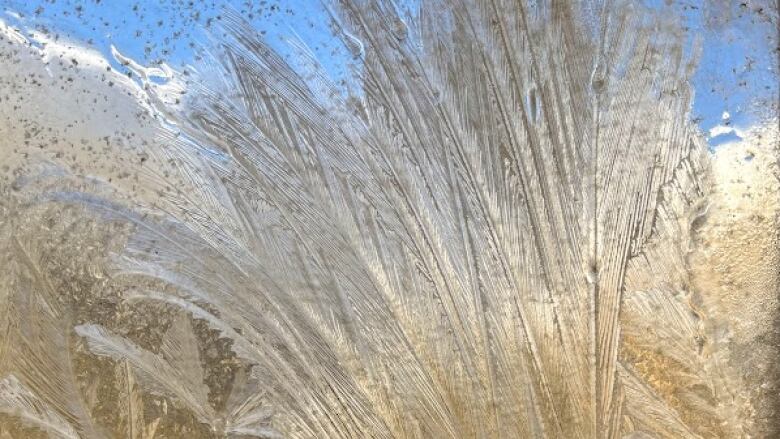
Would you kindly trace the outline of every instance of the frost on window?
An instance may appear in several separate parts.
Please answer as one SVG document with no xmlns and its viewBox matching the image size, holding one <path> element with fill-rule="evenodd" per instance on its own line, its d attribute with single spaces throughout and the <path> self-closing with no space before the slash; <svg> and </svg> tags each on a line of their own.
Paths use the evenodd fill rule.
<svg viewBox="0 0 780 439">
<path fill-rule="evenodd" d="M 728 1 L 636 0 L 374 0 L 178 2 L 172 1 L 0 0 L 0 438 L 769 438 L 780 436 L 780 175 L 778 6 L 773 0 Z"/>
</svg>

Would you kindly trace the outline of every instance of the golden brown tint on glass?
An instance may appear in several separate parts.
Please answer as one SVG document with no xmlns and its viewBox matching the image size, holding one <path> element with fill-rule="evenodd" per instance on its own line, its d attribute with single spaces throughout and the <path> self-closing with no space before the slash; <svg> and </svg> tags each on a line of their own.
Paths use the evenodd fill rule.
<svg viewBox="0 0 780 439">
<path fill-rule="evenodd" d="M 191 44 L 196 55 L 182 67 L 134 59 L 113 45 L 109 53 L 46 32 L 26 30 L 0 21 L 0 438 L 777 438 L 780 310 L 778 216 L 780 139 L 776 95 L 750 101 L 751 126 L 735 129 L 727 112 L 715 128 L 703 129 L 691 108 L 709 92 L 694 77 L 708 48 L 686 23 L 686 12 L 704 8 L 705 27 L 776 61 L 778 13 L 776 3 L 639 1 L 423 0 L 416 2 L 345 0 L 328 4 L 321 18 L 342 50 L 329 57 L 312 50 L 291 31 L 284 54 L 251 20 L 271 20 L 287 6 L 267 4 L 268 15 L 224 4 L 200 29 L 207 36 Z M 737 100 L 743 78 L 736 73 L 711 84 L 711 91 Z M 756 83 L 749 86 L 774 91 L 777 64 Z M 739 41 L 748 19 L 765 40 Z M 131 24 L 106 23 L 112 34 L 135 32 Z M 711 140 L 724 133 L 737 137 L 716 146 Z M 204 5 L 178 5 L 190 16 Z"/>
</svg>

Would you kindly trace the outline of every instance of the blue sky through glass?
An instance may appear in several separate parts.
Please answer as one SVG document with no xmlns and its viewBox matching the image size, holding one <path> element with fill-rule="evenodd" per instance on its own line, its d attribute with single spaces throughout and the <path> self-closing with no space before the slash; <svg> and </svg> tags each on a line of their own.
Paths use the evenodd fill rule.
<svg viewBox="0 0 780 439">
<path fill-rule="evenodd" d="M 288 38 L 301 38 L 315 53 L 319 61 L 337 78 L 346 78 L 345 65 L 349 58 L 329 29 L 328 14 L 319 1 L 258 1 L 224 0 L 219 1 L 159 0 L 119 1 L 48 0 L 38 1 L 1 0 L 0 19 L 26 33 L 32 30 L 47 33 L 49 38 L 64 39 L 86 45 L 102 53 L 111 61 L 110 48 L 113 44 L 121 53 L 148 66 L 161 61 L 178 68 L 197 60 L 199 43 L 206 38 L 207 31 L 228 6 L 250 20 L 255 29 L 267 36 L 270 44 L 283 53 L 289 53 Z M 758 115 L 776 112 L 778 89 L 777 54 L 776 17 L 753 2 L 722 2 L 723 8 L 711 7 L 718 1 L 712 0 L 709 8 L 700 6 L 705 2 L 690 1 L 644 0 L 644 5 L 678 15 L 690 32 L 690 43 L 698 37 L 702 48 L 699 66 L 693 80 L 695 95 L 692 114 L 713 147 L 738 137 L 738 132 L 758 122 Z"/>
</svg>

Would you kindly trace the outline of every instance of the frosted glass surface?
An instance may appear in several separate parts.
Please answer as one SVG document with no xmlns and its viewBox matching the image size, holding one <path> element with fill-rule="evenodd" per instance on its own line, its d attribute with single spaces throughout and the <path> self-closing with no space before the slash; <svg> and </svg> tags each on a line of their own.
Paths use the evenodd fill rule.
<svg viewBox="0 0 780 439">
<path fill-rule="evenodd" d="M 595 438 L 780 438 L 780 165 L 778 5 L 776 1 L 584 0 L 327 0 L 323 2 L 0 0 L 0 439 L 35 438 Z"/>
</svg>

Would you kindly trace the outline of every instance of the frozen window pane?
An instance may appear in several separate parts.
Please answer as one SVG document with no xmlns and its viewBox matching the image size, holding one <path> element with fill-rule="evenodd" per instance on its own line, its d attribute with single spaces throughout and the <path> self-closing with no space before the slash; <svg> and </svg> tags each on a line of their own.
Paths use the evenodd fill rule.
<svg viewBox="0 0 780 439">
<path fill-rule="evenodd" d="M 246 2 L 109 2 L 5 0 L 0 11 L 0 439 L 13 438 L 641 438 L 778 438 L 780 319 L 778 5 L 771 0 L 731 1 L 373 0 Z"/>
</svg>

